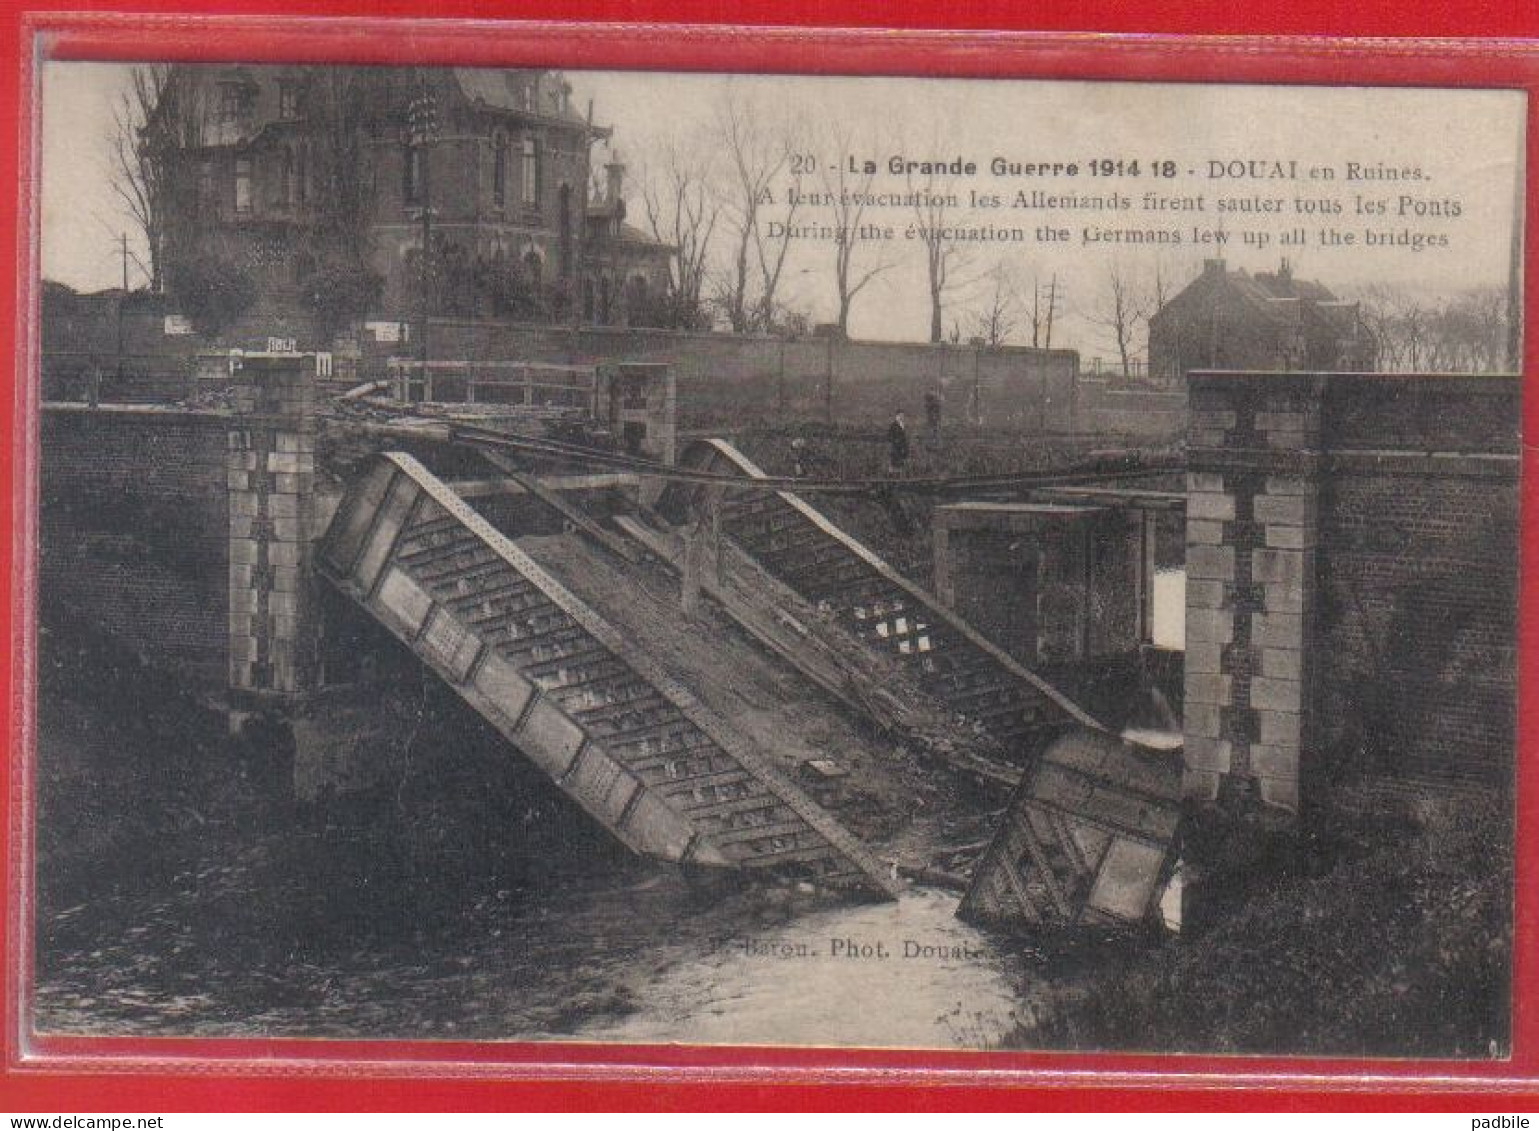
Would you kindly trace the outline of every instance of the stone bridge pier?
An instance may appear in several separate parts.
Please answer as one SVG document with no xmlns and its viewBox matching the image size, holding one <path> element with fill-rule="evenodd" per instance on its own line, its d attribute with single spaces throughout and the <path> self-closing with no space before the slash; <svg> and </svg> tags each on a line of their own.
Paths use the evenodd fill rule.
<svg viewBox="0 0 1539 1131">
<path fill-rule="evenodd" d="M 1236 892 L 1278 852 L 1289 853 L 1337 783 L 1424 796 L 1472 788 L 1511 789 L 1515 738 L 1520 379 L 1514 376 L 1196 372 L 1189 376 L 1183 792 L 1190 812 L 1185 851 L 1193 895 L 1208 877 L 1229 876 L 1212 890 Z"/>
<path fill-rule="evenodd" d="M 1188 452 L 1186 547 L 1185 795 L 1198 802 L 1214 802 L 1225 788 L 1254 795 L 1263 804 L 1296 813 L 1300 800 L 1301 769 L 1314 738 L 1308 729 L 1314 675 L 1308 647 L 1314 620 L 1322 377 L 1291 374 L 1246 381 L 1194 377 Z"/>
<path fill-rule="evenodd" d="M 307 732 L 302 720 L 318 682 L 321 626 L 313 566 L 313 545 L 319 533 L 316 509 L 316 392 L 313 377 L 298 356 L 244 356 L 232 391 L 234 412 L 226 436 L 226 482 L 228 509 L 228 692 L 230 732 L 252 772 L 271 784 L 272 793 L 287 797 L 294 791 L 300 738 Z"/>
<path fill-rule="evenodd" d="M 229 684 L 234 704 L 286 706 L 313 689 L 316 676 L 318 631 L 316 623 L 312 547 L 318 533 L 315 500 L 315 387 L 296 360 L 284 357 L 248 357 L 243 360 L 240 385 L 234 390 L 236 415 L 227 434 L 227 481 L 229 513 Z"/>
<path fill-rule="evenodd" d="M 300 354 L 245 355 L 238 369 L 216 379 L 229 398 L 222 404 L 48 402 L 42 406 L 39 529 L 39 605 L 43 625 L 59 625 L 175 676 L 195 703 L 223 705 L 251 772 L 275 792 L 289 788 L 285 766 L 293 762 L 292 720 L 303 712 L 317 684 L 320 630 L 312 563 L 312 545 L 319 532 L 316 502 L 314 361 Z"/>
</svg>

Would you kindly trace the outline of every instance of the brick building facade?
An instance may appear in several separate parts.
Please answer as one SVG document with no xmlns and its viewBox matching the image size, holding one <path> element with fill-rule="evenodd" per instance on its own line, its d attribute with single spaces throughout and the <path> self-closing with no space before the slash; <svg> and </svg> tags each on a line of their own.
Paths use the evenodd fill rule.
<svg viewBox="0 0 1539 1131">
<path fill-rule="evenodd" d="M 433 314 L 566 314 L 580 307 L 589 320 L 618 325 L 642 320 L 650 302 L 667 288 L 671 250 L 625 222 L 623 165 L 611 159 L 601 187 L 590 193 L 592 151 L 611 134 L 573 107 L 571 86 L 559 72 L 457 68 L 321 68 L 286 66 L 183 66 L 175 69 L 148 136 L 161 140 L 165 225 L 161 251 L 168 256 L 210 244 L 254 275 L 262 298 L 280 307 L 301 297 L 325 237 L 350 228 L 366 246 L 366 259 L 384 286 L 370 314 L 406 318 L 422 313 L 424 300 Z M 420 260 L 426 226 L 434 255 L 426 282 Z"/>
<path fill-rule="evenodd" d="M 1222 259 L 1205 260 L 1203 272 L 1149 318 L 1149 361 L 1151 377 L 1173 381 L 1196 369 L 1263 370 L 1363 371 L 1374 367 L 1375 347 L 1355 303 L 1341 301 L 1321 283 L 1295 278 L 1285 259 L 1276 273 L 1251 273 L 1229 270 Z"/>
</svg>

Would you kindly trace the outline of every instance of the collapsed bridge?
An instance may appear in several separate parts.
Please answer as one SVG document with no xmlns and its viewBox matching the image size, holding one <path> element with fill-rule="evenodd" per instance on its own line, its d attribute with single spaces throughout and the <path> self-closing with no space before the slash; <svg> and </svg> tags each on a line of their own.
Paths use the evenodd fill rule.
<svg viewBox="0 0 1539 1131">
<path fill-rule="evenodd" d="M 719 719 L 409 455 L 388 454 L 352 485 L 318 550 L 322 573 L 387 628 L 594 818 L 633 850 L 668 862 L 705 867 L 792 870 L 822 884 L 892 894 L 892 884 L 860 844 Z"/>
<path fill-rule="evenodd" d="M 56 406 L 50 427 L 100 451 L 126 441 L 150 476 L 113 480 L 119 503 L 161 494 L 185 461 L 189 549 L 163 584 L 192 586 L 205 607 L 211 564 L 227 573 L 225 659 L 232 725 L 250 716 L 290 721 L 309 797 L 355 780 L 338 751 L 363 747 L 352 724 L 378 727 L 377 686 L 353 685 L 354 715 L 339 716 L 350 688 L 336 649 L 379 647 L 336 626 L 327 588 L 429 671 L 581 810 L 635 853 L 693 871 L 772 876 L 879 898 L 899 892 L 893 832 L 912 819 L 915 799 L 944 777 L 961 777 L 1003 801 L 1044 746 L 1075 728 L 1102 729 L 1094 716 L 978 632 L 780 481 L 773 481 L 726 441 L 693 443 L 676 463 L 646 450 L 663 396 L 644 387 L 655 372 L 624 373 L 612 399 L 644 419 L 629 433 L 649 460 L 605 474 L 602 451 L 551 445 L 425 417 L 329 415 L 328 444 L 351 452 L 338 491 L 317 468 L 319 390 L 295 359 L 247 356 L 219 407 Z M 176 662 L 175 603 L 159 602 L 118 623 Z M 668 621 L 694 624 L 693 667 L 682 665 Z M 182 516 L 156 504 L 147 527 L 176 526 Z M 852 772 L 863 781 L 841 810 L 839 782 Z M 701 628 L 700 601 L 734 632 Z M 157 439 L 171 425 L 178 433 L 175 463 Z M 70 518 L 68 475 L 52 515 Z M 712 671 L 758 673 L 738 688 Z M 893 739 L 922 761 L 893 760 Z M 183 550 L 175 533 L 153 553 Z M 886 735 L 887 753 L 858 730 Z M 57 571 L 68 585 L 91 570 Z M 768 703 L 744 705 L 754 686 Z M 651 621 L 633 615 L 651 600 Z"/>
<path fill-rule="evenodd" d="M 985 626 L 941 584 L 942 601 L 896 572 L 802 495 L 873 487 L 769 479 L 725 441 L 696 442 L 675 461 L 670 388 L 653 366 L 618 373 L 592 391 L 609 406 L 592 414 L 644 464 L 579 452 L 510 446 L 428 418 L 388 439 L 351 420 L 368 460 L 346 460 L 341 493 L 317 464 L 320 384 L 297 355 L 247 355 L 220 372 L 219 395 L 172 404 L 46 404 L 42 416 L 40 599 L 43 621 L 78 616 L 227 707 L 233 726 L 256 714 L 292 726 L 301 771 L 331 773 L 331 752 L 313 748 L 337 702 L 325 660 L 333 589 L 490 722 L 509 745 L 626 845 L 654 858 L 737 873 L 791 876 L 876 895 L 893 892 L 891 846 L 802 768 L 855 749 L 859 733 L 819 734 L 841 712 L 923 753 L 927 775 L 895 779 L 889 810 L 947 774 L 1015 799 L 992 831 L 972 903 L 979 917 L 1065 923 L 1119 919 L 1147 905 L 1151 862 L 1166 871 L 1174 809 L 1236 794 L 1288 817 L 1326 759 L 1355 758 L 1383 783 L 1511 784 L 1518 382 L 1507 376 L 1195 373 L 1185 488 L 1178 502 L 1146 489 L 1140 507 L 1185 507 L 1184 751 L 1144 782 L 1081 694 L 1040 661 L 1055 638 L 1025 615 Z M 989 577 L 1021 530 L 1092 529 L 1091 513 L 1128 503 L 1089 486 L 1104 470 L 1058 483 L 962 483 L 988 504 L 950 507 L 951 542 L 967 541 L 969 576 Z M 692 602 L 715 611 L 697 625 L 695 676 L 746 661 L 780 664 L 779 711 L 751 742 L 740 733 L 755 705 L 682 676 L 654 627 Z M 460 468 L 494 450 L 514 458 L 481 498 L 431 462 L 378 452 L 436 446 L 461 453 Z M 625 620 L 627 597 L 663 575 L 650 625 Z M 493 521 L 497 498 L 519 490 L 524 508 L 511 521 Z M 516 421 L 528 403 L 480 415 Z M 1038 561 L 1036 601 L 1055 579 Z"/>
</svg>

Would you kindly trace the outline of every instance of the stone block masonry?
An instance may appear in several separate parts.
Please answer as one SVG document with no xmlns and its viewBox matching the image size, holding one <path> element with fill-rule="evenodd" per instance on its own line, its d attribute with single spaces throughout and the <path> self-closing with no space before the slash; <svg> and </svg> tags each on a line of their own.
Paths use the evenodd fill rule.
<svg viewBox="0 0 1539 1131">
<path fill-rule="evenodd" d="M 1515 737 L 1518 378 L 1286 373 L 1193 373 L 1189 379 L 1193 421 L 1188 439 L 1186 795 L 1195 802 L 1214 802 L 1226 788 L 1291 813 L 1336 769 L 1403 779 L 1510 781 Z"/>
<path fill-rule="evenodd" d="M 278 356 L 245 358 L 235 401 L 239 416 L 227 435 L 230 564 L 229 687 L 237 694 L 295 696 L 311 689 L 317 658 L 311 547 L 315 534 L 314 496 L 316 431 L 314 408 L 315 388 L 296 359 Z"/>
</svg>

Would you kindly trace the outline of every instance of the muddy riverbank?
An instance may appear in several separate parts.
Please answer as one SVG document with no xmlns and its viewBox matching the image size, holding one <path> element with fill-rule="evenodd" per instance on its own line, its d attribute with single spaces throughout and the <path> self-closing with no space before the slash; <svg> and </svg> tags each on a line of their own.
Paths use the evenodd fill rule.
<svg viewBox="0 0 1539 1131">
<path fill-rule="evenodd" d="M 955 894 L 919 890 L 895 905 L 832 904 L 799 885 L 702 886 L 628 855 L 545 782 L 521 770 L 442 689 L 425 684 L 410 701 L 427 742 L 411 773 L 369 794 L 307 806 L 286 801 L 222 734 L 221 720 L 130 657 L 90 652 L 55 638 L 44 642 L 48 668 L 40 699 L 40 799 L 35 1026 L 39 1032 L 83 1034 L 514 1040 L 729 1041 L 984 1047 L 1023 1023 L 1022 991 L 1042 974 L 1036 954 L 998 942 L 953 920 Z M 930 789 L 926 811 L 876 820 L 887 853 L 937 843 L 954 820 L 946 791 Z M 161 704 L 144 725 L 120 726 L 129 701 Z"/>
</svg>

